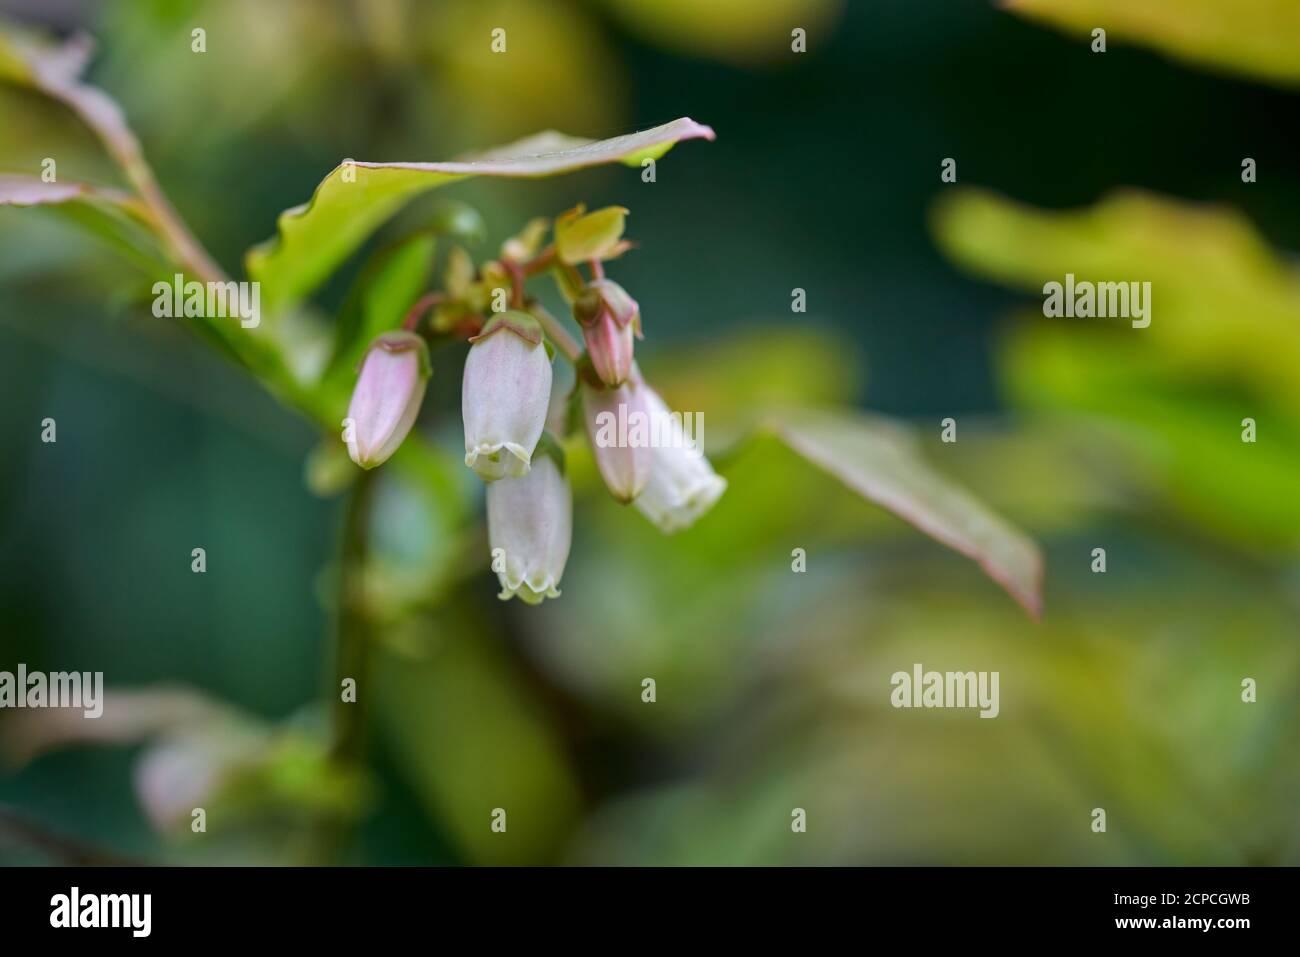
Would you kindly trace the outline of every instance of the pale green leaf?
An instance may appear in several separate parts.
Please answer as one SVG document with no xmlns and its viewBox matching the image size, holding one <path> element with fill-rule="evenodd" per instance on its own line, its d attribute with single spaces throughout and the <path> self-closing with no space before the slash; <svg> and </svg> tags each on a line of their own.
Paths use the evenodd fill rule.
<svg viewBox="0 0 1300 957">
<path fill-rule="evenodd" d="M 1036 619 L 1042 612 L 1042 558 L 1034 542 L 971 495 L 932 470 L 922 457 L 915 439 L 899 425 L 882 417 L 854 411 L 790 411 L 771 416 L 769 427 L 795 451 L 840 480 L 864 498 L 892 512 L 925 533 L 974 561 Z"/>
<path fill-rule="evenodd" d="M 48 183 L 33 177 L 0 174 L 0 205 L 21 208 L 37 207 L 75 223 L 134 263 L 150 278 L 169 278 L 173 268 L 148 225 L 147 215 L 132 197 L 113 190 L 100 189 L 79 183 Z"/>
<path fill-rule="evenodd" d="M 94 44 L 89 37 L 78 35 L 59 45 L 43 40 L 34 40 L 11 31 L 0 36 L 0 79 L 32 88 L 68 107 L 92 130 L 151 211 L 150 224 L 169 248 L 169 255 L 192 271 L 210 278 L 223 277 L 221 270 L 183 225 L 160 188 L 145 158 L 141 147 L 118 104 L 106 92 L 79 81 Z"/>
<path fill-rule="evenodd" d="M 93 41 L 81 34 L 60 45 L 11 33 L 0 34 L 0 80 L 32 88 L 65 104 L 98 136 L 129 178 L 133 178 L 138 170 L 144 167 L 143 155 L 138 141 L 129 127 L 122 109 L 103 91 L 81 82 L 79 77 L 93 49 Z"/>
<path fill-rule="evenodd" d="M 539 178 L 610 163 L 639 164 L 643 158 L 660 156 L 680 140 L 715 137 L 712 130 L 685 117 L 655 128 L 602 141 L 585 140 L 548 131 L 461 161 L 434 163 L 360 163 L 340 165 L 322 181 L 309 202 L 280 214 L 277 236 L 249 251 L 245 260 L 250 277 L 262 283 L 263 308 L 270 314 L 313 291 L 357 246 L 414 197 L 436 187 L 473 176 Z"/>
</svg>

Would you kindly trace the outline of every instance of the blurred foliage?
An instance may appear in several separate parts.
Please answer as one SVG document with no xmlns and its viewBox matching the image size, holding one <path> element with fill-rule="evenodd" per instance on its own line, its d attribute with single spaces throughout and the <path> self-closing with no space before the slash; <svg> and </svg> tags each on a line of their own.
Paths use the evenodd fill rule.
<svg viewBox="0 0 1300 957">
<path fill-rule="evenodd" d="M 979 191 L 962 191 L 939 206 L 934 219 L 941 244 L 965 267 L 1021 288 L 1041 290 L 1044 283 L 1074 272 L 1079 280 L 1150 280 L 1152 320 L 1148 329 L 1132 329 L 1125 320 L 1028 318 L 1008 340 L 1005 362 L 1008 390 L 1019 404 L 1032 409 L 1080 413 L 1106 418 L 1134 435 L 1141 456 L 1158 477 L 1161 503 L 1244 550 L 1293 554 L 1300 541 L 1300 502 L 1294 494 L 1300 459 L 1300 271 L 1272 252 L 1240 214 L 1226 208 L 1196 207 L 1141 193 L 1121 193 L 1079 212 L 1040 211 Z M 1259 442 L 1241 442 L 1242 420 L 1257 420 Z"/>
<path fill-rule="evenodd" d="M 651 41 L 695 55 L 714 57 L 737 64 L 759 64 L 779 61 L 791 47 L 791 31 L 796 28 L 805 29 L 809 44 L 819 44 L 833 31 L 845 0 L 711 0 L 707 2 L 692 0 L 599 0 L 619 19 Z"/>
<path fill-rule="evenodd" d="M 440 116 L 453 152 L 511 139 L 548 125 L 604 133 L 612 128 L 623 99 L 621 69 L 605 38 L 573 1 L 553 0 L 542 5 L 522 0 L 383 0 L 264 4 L 255 0 L 146 0 L 106 6 L 100 30 L 113 38 L 101 79 L 149 119 L 146 131 L 164 154 L 214 145 L 215 139 L 281 127 L 303 142 L 315 139 L 321 126 L 332 126 L 342 139 L 371 148 L 382 159 L 399 143 L 409 152 L 412 136 L 425 138 L 423 116 Z M 196 25 L 206 29 L 208 66 L 224 77 L 221 84 L 208 83 L 208 72 L 191 70 L 190 31 Z M 491 52 L 491 30 L 508 23 L 506 57 Z M 581 58 L 567 55 L 573 44 L 585 52 Z M 194 102 L 204 102 L 204 111 L 191 110 Z"/>
<path fill-rule="evenodd" d="M 1300 59 L 1296 55 L 1296 38 L 1300 33 L 1300 5 L 1291 0 L 1141 0 L 1000 0 L 1007 10 L 1089 37 L 1095 28 L 1105 28 L 1109 40 L 1132 41 L 1151 45 L 1177 58 L 1290 86 L 1300 85 Z"/>
<path fill-rule="evenodd" d="M 481 489 L 458 461 L 456 416 L 429 413 L 377 488 L 366 582 L 377 624 L 372 769 L 365 781 L 330 778 L 317 700 L 339 569 L 330 559 L 338 496 L 356 474 L 340 451 L 167 324 L 140 319 L 137 275 L 66 224 L 0 210 L 0 316 L 7 467 L 0 474 L 0 666 L 104 668 L 135 687 L 180 679 L 246 712 L 260 748 L 210 808 L 209 835 L 155 835 L 130 786 L 154 747 L 49 752 L 0 777 L 0 801 L 85 842 L 152 860 L 280 863 L 314 859 L 336 825 L 362 821 L 350 858 L 367 863 L 1299 863 L 1297 728 L 1296 301 L 1290 264 L 1254 233 L 1294 249 L 1300 173 L 1277 118 L 1295 106 L 1284 94 L 1192 75 L 1151 58 L 1062 57 L 1066 45 L 983 4 L 604 0 L 534 3 L 138 0 L 71 21 L 102 37 L 93 80 L 121 96 L 176 204 L 228 267 L 342 159 L 428 159 L 552 127 L 605 138 L 688 113 L 716 122 L 722 138 L 643 192 L 633 169 L 521 186 L 487 178 L 455 187 L 497 232 L 577 203 L 628 205 L 645 251 L 619 263 L 646 316 L 645 371 L 674 407 L 707 410 L 706 442 L 731 487 L 704 524 L 668 539 L 606 495 L 581 444 L 568 457 L 581 517 L 561 600 L 524 612 L 495 601 L 476 513 Z M 1043 624 L 1033 625 L 966 562 L 861 499 L 771 434 L 742 438 L 774 412 L 863 401 L 917 417 L 924 458 L 1047 545 L 1050 574 Z M 428 269 L 443 276 L 455 246 L 483 255 L 470 224 L 444 229 L 442 190 L 380 229 L 282 334 L 337 406 L 358 339 L 402 312 Z M 74 117 L 31 92 L 0 87 L 0 169 L 30 176 L 57 155 L 61 181 L 126 185 Z M 1295 30 L 1256 31 L 1258 4 L 1186 4 L 1159 36 L 1227 68 L 1292 82 Z M 1062 273 L 1154 281 L 1151 328 L 1024 316 L 1002 336 L 991 324 Z M 889 708 L 889 675 L 920 660 L 927 667 L 1002 671 L 1001 716 Z M 1016 293 L 961 278 L 931 247 L 921 214 L 938 191 L 936 157 L 959 156 L 963 180 L 992 182 L 1043 207 L 1081 204 L 1115 181 L 1221 200 L 1212 208 L 1131 193 L 1067 214 L 962 191 L 937 211 L 939 244 L 963 267 Z M 1042 117 L 1084 114 L 1116 124 L 1104 138 L 1023 137 Z M 436 351 L 430 403 L 453 409 L 462 350 Z M 1132 4 L 1103 9 L 1112 44 L 1152 36 Z M 44 861 L 0 820 L 0 861 Z M 214 750 L 189 737 L 170 756 L 192 777 Z M 1242 140 L 1269 174 L 1243 190 L 1234 178 Z M 1045 13 L 1086 32 L 1095 16 L 1064 0 Z M 488 29 L 508 17 L 511 56 L 490 58 Z M 809 290 L 810 316 L 789 322 L 790 277 Z M 196 541 L 209 545 L 209 574 L 194 577 L 181 559 Z M 32 423 L 58 416 L 60 444 L 34 448 Z M 939 414 L 960 416 L 960 442 L 937 441 Z M 1109 574 L 1089 574 L 1087 556 L 1100 542 L 1110 550 Z M 809 54 L 787 61 L 792 27 L 808 29 Z M 190 28 L 207 27 L 207 60 L 190 54 Z M 41 1 L 0 0 L 30 16 L 54 15 Z M 1260 442 L 1239 443 L 1243 416 L 1259 419 Z M 1241 677 L 1259 679 L 1259 703 L 1240 703 Z M 1108 834 L 1087 829 L 1095 806 L 1108 808 Z M 808 809 L 808 834 L 790 833 L 793 807 Z M 489 831 L 493 807 L 508 811 L 509 834 Z M 327 310 L 339 315 L 339 339 L 321 337 Z M 808 572 L 791 573 L 792 549 L 807 550 Z M 643 678 L 657 679 L 656 703 L 641 701 Z"/>
<path fill-rule="evenodd" d="M 1213 581 L 1216 587 L 1187 590 L 1176 603 L 1151 600 L 1171 594 L 1152 584 L 1082 588 L 1057 603 L 1041 628 L 975 600 L 962 585 L 928 563 L 875 563 L 864 587 L 862 566 L 832 553 L 804 586 L 817 594 L 769 617 L 746 617 L 748 640 L 717 667 L 735 692 L 706 723 L 701 722 L 676 774 L 610 804 L 591 820 L 571 859 L 583 863 L 772 864 L 903 862 L 918 864 L 1294 864 L 1300 854 L 1300 829 L 1291 810 L 1300 780 L 1293 757 L 1300 661 L 1294 645 L 1271 639 L 1289 628 L 1295 610 L 1240 578 L 1226 576 L 1211 556 L 1180 564 L 1178 582 Z M 1001 668 L 1003 711 L 995 721 L 981 721 L 969 712 L 909 712 L 890 709 L 885 693 L 891 672 L 916 660 L 931 668 Z M 1236 675 L 1269 673 L 1268 705 L 1241 706 Z M 1096 836 L 1084 824 L 1094 806 L 1107 809 L 1108 834 Z M 793 807 L 807 810 L 808 834 L 794 835 L 787 825 Z M 691 687 L 664 681 L 660 700 L 690 696 Z M 806 624 L 818 607 L 816 631 Z"/>
</svg>

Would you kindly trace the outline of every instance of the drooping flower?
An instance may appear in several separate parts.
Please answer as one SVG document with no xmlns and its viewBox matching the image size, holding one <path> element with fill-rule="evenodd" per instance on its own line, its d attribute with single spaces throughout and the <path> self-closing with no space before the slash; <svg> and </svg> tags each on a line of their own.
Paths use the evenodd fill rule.
<svg viewBox="0 0 1300 957">
<path fill-rule="evenodd" d="M 404 331 L 393 331 L 378 335 L 365 354 L 350 402 L 343 435 L 351 458 L 360 467 L 371 469 L 385 462 L 402 443 L 416 420 L 431 371 L 426 343 L 417 334 Z"/>
<path fill-rule="evenodd" d="M 596 464 L 608 490 L 620 502 L 629 503 L 642 492 L 649 478 L 651 468 L 650 427 L 650 407 L 646 400 L 647 388 L 635 372 L 621 386 L 613 389 L 605 386 L 588 367 L 579 372 L 579 378 L 585 427 Z"/>
<path fill-rule="evenodd" d="M 462 411 L 465 435 L 466 464 L 488 483 L 506 476 L 525 476 L 543 429 L 551 389 L 552 369 L 539 323 L 525 312 L 511 311 L 494 316 L 474 339 L 465 364 L 462 393 Z"/>
<path fill-rule="evenodd" d="M 528 604 L 538 604 L 546 598 L 559 596 L 558 586 L 570 551 L 572 527 L 572 495 L 563 468 L 562 455 L 557 444 L 548 435 L 539 447 L 529 472 L 521 477 L 506 477 L 489 485 L 486 492 L 488 528 L 493 570 L 497 572 L 502 589 L 498 597 L 504 600 L 516 596 Z"/>
<path fill-rule="evenodd" d="M 623 384 L 631 373 L 634 351 L 634 336 L 640 336 L 640 317 L 638 304 L 620 285 L 608 279 L 597 279 L 590 282 L 573 304 L 573 313 L 582 330 L 587 353 L 598 376 L 608 386 L 617 387 Z"/>
<path fill-rule="evenodd" d="M 647 386 L 642 385 L 652 422 L 651 470 L 646 485 L 633 504 L 666 534 L 690 527 L 701 516 L 710 509 L 726 489 L 727 481 L 715 472 L 699 444 L 698 438 L 687 435 L 681 416 L 673 414 L 659 396 Z"/>
</svg>

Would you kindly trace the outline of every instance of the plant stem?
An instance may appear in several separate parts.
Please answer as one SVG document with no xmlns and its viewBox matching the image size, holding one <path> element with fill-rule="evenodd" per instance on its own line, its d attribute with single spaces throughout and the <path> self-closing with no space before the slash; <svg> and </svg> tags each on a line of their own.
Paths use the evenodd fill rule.
<svg viewBox="0 0 1300 957">
<path fill-rule="evenodd" d="M 349 763 L 360 760 L 363 747 L 366 711 L 365 704 L 371 694 L 366 680 L 369 672 L 371 639 L 368 604 L 364 580 L 368 546 L 368 529 L 373 495 L 374 473 L 364 469 L 355 483 L 347 506 L 339 564 L 339 599 L 334 682 L 330 692 L 334 705 L 332 759 Z M 355 680 L 356 700 L 350 703 L 343 700 L 342 687 L 344 679 Z"/>
<path fill-rule="evenodd" d="M 337 569 L 338 604 L 332 685 L 325 689 L 326 701 L 331 703 L 331 764 L 344 769 L 358 766 L 363 759 L 368 701 L 371 693 L 368 681 L 372 640 L 369 611 L 364 588 L 365 567 L 368 550 L 368 531 L 374 480 L 373 472 L 362 471 L 355 483 L 347 504 Z M 350 835 L 347 823 L 340 818 L 326 815 L 316 819 L 308 831 L 302 853 L 307 863 L 318 865 L 338 863 Z M 355 683 L 355 701 L 343 701 L 343 681 L 351 678 Z"/>
<path fill-rule="evenodd" d="M 535 257 L 522 265 L 522 270 L 526 276 L 535 275 L 550 267 L 556 259 L 556 250 L 553 244 L 544 249 Z"/>
<path fill-rule="evenodd" d="M 524 288 L 526 278 L 523 266 L 509 259 L 502 259 L 501 263 L 510 275 L 512 287 L 511 304 L 511 309 L 522 309 L 525 303 Z"/>
<path fill-rule="evenodd" d="M 26 845 L 54 861 L 66 865 L 79 867 L 98 866 L 134 867 L 145 866 L 148 862 L 121 856 L 114 852 L 101 849 L 55 832 L 6 805 L 0 804 L 0 846 L 13 843 Z"/>
<path fill-rule="evenodd" d="M 114 113 L 106 112 L 89 87 L 73 85 L 50 91 L 67 102 L 87 126 L 91 128 L 120 167 L 148 209 L 157 228 L 179 263 L 205 282 L 225 282 L 227 276 L 185 224 L 162 190 L 144 156 L 138 141 Z"/>
<path fill-rule="evenodd" d="M 413 332 L 417 330 L 420 321 L 429 311 L 443 302 L 446 297 L 443 293 L 435 290 L 427 293 L 420 298 L 408 311 L 401 326 L 404 330 Z"/>
<path fill-rule="evenodd" d="M 546 334 L 571 363 L 576 364 L 582 356 L 583 350 L 582 346 L 555 317 L 546 310 L 538 306 L 529 313 L 538 320 Z"/>
<path fill-rule="evenodd" d="M 528 262 L 520 264 L 507 259 L 501 261 L 511 276 L 513 288 L 513 308 L 524 308 L 524 283 L 527 278 L 544 271 L 557 264 L 557 254 L 554 244 L 548 246 Z M 577 363 L 583 352 L 583 347 L 554 316 L 539 306 L 530 312 L 541 324 L 546 334 L 571 363 Z"/>
</svg>

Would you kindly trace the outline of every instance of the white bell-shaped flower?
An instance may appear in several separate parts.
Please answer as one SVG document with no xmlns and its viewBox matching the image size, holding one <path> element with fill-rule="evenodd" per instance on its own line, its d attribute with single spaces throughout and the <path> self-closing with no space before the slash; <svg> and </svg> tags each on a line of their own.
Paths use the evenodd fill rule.
<svg viewBox="0 0 1300 957">
<path fill-rule="evenodd" d="M 493 570 L 497 573 L 502 589 L 499 597 L 504 600 L 516 596 L 529 604 L 538 604 L 546 598 L 559 596 L 558 586 L 569 554 L 572 531 L 572 497 L 558 447 L 548 435 L 525 476 L 507 477 L 491 483 L 486 490 L 488 531 Z"/>
<path fill-rule="evenodd" d="M 540 326 L 532 316 L 512 310 L 493 317 L 474 340 L 465 363 L 462 393 L 462 411 L 465 435 L 465 462 L 485 481 L 491 482 L 506 476 L 522 476 L 528 474 L 532 456 L 543 430 L 551 390 L 552 369 Z"/>
<path fill-rule="evenodd" d="M 661 398 L 649 386 L 642 385 L 652 421 L 651 464 L 649 477 L 642 491 L 634 500 L 634 505 L 666 534 L 690 527 L 702 515 L 710 509 L 727 488 L 726 480 L 717 474 L 704 454 L 698 434 L 692 436 L 687 433 L 681 416 L 671 413 Z"/>
</svg>

